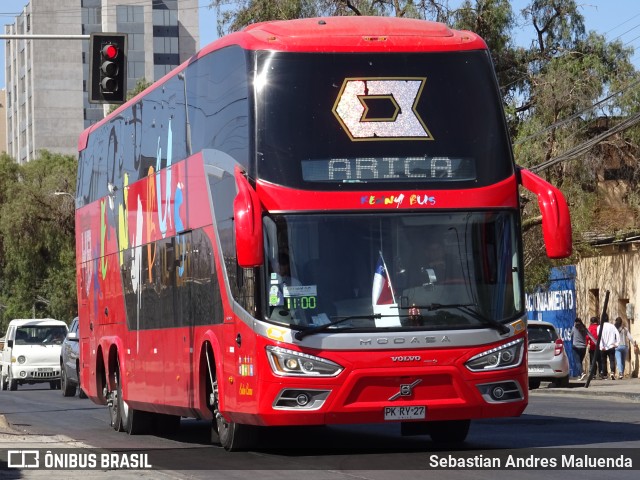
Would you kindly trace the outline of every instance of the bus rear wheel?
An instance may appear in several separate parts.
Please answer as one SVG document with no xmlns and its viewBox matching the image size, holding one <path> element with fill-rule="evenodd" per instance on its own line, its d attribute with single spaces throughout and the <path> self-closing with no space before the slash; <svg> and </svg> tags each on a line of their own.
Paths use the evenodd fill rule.
<svg viewBox="0 0 640 480">
<path fill-rule="evenodd" d="M 118 400 L 119 404 L 118 409 L 120 413 L 122 428 L 125 431 L 130 435 L 135 435 L 147 433 L 151 428 L 153 414 L 131 408 L 128 405 L 123 399 L 121 382 L 118 385 Z"/>
<path fill-rule="evenodd" d="M 120 399 L 122 395 L 122 391 L 120 383 L 120 372 L 118 368 L 114 373 L 114 381 L 116 384 L 116 388 L 107 394 L 111 428 L 118 432 L 123 430 L 121 411 L 121 404 Z"/>
</svg>

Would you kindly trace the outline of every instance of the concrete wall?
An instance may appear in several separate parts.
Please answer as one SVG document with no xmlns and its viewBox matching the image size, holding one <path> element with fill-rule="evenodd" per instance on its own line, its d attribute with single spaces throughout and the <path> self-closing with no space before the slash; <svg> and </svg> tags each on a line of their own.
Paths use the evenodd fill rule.
<svg viewBox="0 0 640 480">
<path fill-rule="evenodd" d="M 599 256 L 582 258 L 576 265 L 576 296 L 577 314 L 588 326 L 591 315 L 599 317 L 604 306 L 606 291 L 610 292 L 607 312 L 611 321 L 619 316 L 624 320 L 635 340 L 640 342 L 640 321 L 636 320 L 640 313 L 640 243 L 626 243 L 605 246 L 598 249 Z M 625 375 L 631 371 L 638 375 L 638 366 L 639 360 L 636 355 L 631 354 L 631 364 L 626 364 Z M 633 305 L 634 315 L 628 315 L 628 304 Z"/>
</svg>

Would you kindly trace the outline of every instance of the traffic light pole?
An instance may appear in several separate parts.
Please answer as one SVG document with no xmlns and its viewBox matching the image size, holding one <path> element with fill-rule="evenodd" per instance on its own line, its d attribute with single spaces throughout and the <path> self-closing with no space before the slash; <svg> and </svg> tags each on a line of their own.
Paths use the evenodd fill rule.
<svg viewBox="0 0 640 480">
<path fill-rule="evenodd" d="M 90 39 L 90 35 L 60 35 L 38 34 L 29 35 L 25 34 L 0 34 L 0 39 L 49 39 L 86 40 Z"/>
</svg>

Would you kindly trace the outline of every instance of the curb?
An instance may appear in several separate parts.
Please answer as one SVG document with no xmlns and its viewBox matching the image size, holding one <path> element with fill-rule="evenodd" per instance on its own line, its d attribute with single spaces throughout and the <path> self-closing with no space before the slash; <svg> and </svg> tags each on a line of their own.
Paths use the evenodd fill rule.
<svg viewBox="0 0 640 480">
<path fill-rule="evenodd" d="M 534 390 L 530 390 L 529 394 L 534 396 L 541 395 L 570 395 L 599 397 L 612 397 L 625 399 L 636 403 L 640 403 L 640 391 L 625 391 L 615 390 L 615 391 L 603 389 L 602 386 L 590 386 L 589 388 L 585 388 L 583 383 L 576 384 L 574 383 L 568 388 L 542 388 Z"/>
</svg>

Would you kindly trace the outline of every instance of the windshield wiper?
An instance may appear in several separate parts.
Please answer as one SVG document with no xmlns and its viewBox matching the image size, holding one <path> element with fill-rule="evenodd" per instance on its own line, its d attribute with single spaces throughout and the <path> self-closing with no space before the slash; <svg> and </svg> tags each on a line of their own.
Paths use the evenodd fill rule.
<svg viewBox="0 0 640 480">
<path fill-rule="evenodd" d="M 298 340 L 302 340 L 306 336 L 320 332 L 325 330 L 332 326 L 342 323 L 349 320 L 360 319 L 365 319 L 372 320 L 379 319 L 384 317 L 391 316 L 396 317 L 392 315 L 372 314 L 370 315 L 356 315 L 344 317 L 337 318 L 328 323 L 297 331 L 293 336 Z"/>
<path fill-rule="evenodd" d="M 434 311 L 444 309 L 457 309 L 468 314 L 483 324 L 488 326 L 496 330 L 501 334 L 507 334 L 510 330 L 507 326 L 491 318 L 482 315 L 470 307 L 474 307 L 478 305 L 474 303 L 460 304 L 450 304 L 430 303 L 432 304 L 422 306 L 418 305 L 411 305 L 411 308 L 424 309 L 428 311 Z"/>
</svg>

